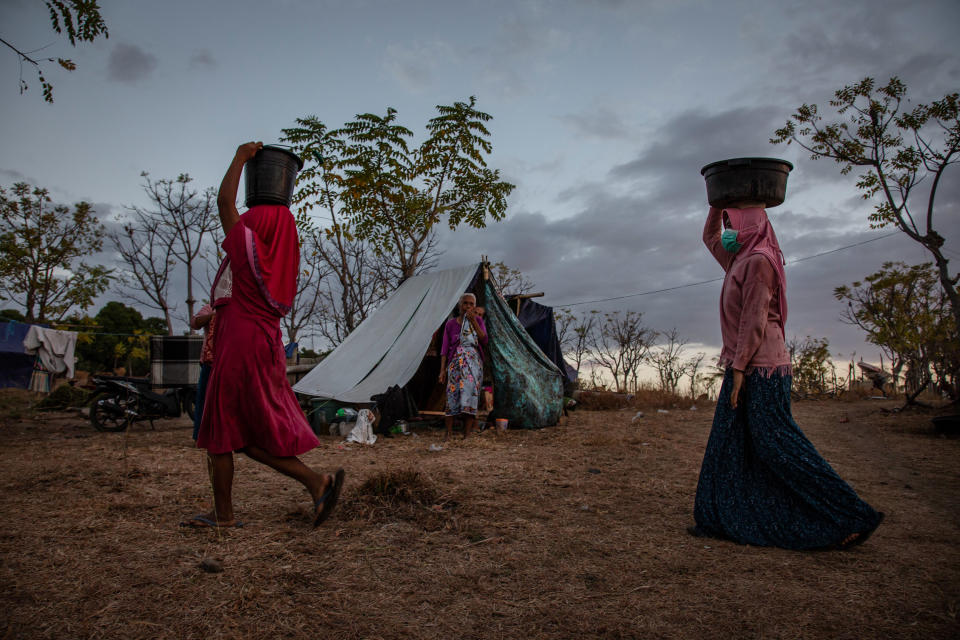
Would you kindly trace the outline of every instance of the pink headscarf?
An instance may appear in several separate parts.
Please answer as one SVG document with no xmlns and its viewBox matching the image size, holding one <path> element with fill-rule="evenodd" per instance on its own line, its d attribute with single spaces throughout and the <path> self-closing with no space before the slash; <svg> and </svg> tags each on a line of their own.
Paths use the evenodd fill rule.
<svg viewBox="0 0 960 640">
<path fill-rule="evenodd" d="M 268 304 L 282 317 L 290 310 L 296 291 L 299 262 L 299 247 L 295 220 L 287 207 L 279 205 L 257 205 L 245 212 L 237 223 L 243 227 L 244 243 L 248 260 L 259 288 Z M 232 276 L 228 256 L 223 262 L 214 281 L 211 298 L 215 307 L 228 303 L 232 292 Z"/>
<path fill-rule="evenodd" d="M 786 284 L 783 255 L 773 228 L 763 207 L 741 209 L 729 208 L 722 210 L 729 220 L 731 229 L 738 231 L 736 239 L 742 246 L 740 250 L 736 253 L 735 260 L 757 253 L 764 255 L 774 268 L 779 286 L 778 298 L 781 321 L 785 328 L 787 316 Z"/>
</svg>

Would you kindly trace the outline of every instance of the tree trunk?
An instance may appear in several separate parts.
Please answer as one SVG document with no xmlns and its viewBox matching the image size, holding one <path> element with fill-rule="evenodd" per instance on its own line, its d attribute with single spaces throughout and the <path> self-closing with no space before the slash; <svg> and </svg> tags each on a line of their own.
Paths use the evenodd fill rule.
<svg viewBox="0 0 960 640">
<path fill-rule="evenodd" d="M 194 335 L 198 332 L 192 328 L 192 321 L 194 314 L 194 305 L 196 301 L 194 300 L 192 292 L 193 288 L 192 267 L 192 260 L 186 260 L 187 276 L 187 296 L 186 303 L 188 307 L 188 322 L 187 322 L 190 335 Z"/>
<path fill-rule="evenodd" d="M 951 309 L 957 331 L 960 332 L 960 299 L 955 286 L 949 275 L 948 268 L 948 261 L 943 258 L 939 250 L 931 251 L 934 255 L 940 279 L 941 284 L 951 304 Z"/>
</svg>

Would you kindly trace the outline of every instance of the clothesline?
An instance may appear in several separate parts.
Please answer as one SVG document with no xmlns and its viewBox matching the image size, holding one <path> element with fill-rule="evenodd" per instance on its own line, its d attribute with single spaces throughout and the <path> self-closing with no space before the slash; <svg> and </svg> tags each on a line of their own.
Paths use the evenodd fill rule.
<svg viewBox="0 0 960 640">
<path fill-rule="evenodd" d="M 96 325 L 86 325 L 56 322 L 46 323 L 27 323 L 7 318 L 7 322 L 29 326 L 33 325 L 56 329 L 62 327 L 81 328 L 92 329 L 87 331 L 75 331 L 79 335 L 109 336 L 122 337 L 148 337 L 158 335 L 169 335 L 164 333 L 143 333 L 139 334 L 95 331 Z"/>
</svg>

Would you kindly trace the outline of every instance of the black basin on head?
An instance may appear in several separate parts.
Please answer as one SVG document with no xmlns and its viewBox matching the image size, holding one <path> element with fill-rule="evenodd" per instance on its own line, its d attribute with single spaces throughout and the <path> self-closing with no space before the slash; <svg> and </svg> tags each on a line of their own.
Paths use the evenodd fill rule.
<svg viewBox="0 0 960 640">
<path fill-rule="evenodd" d="M 790 162 L 774 158 L 758 158 L 734 158 L 711 163 L 700 170 L 706 182 L 707 198 L 710 205 L 719 208 L 727 207 L 739 202 L 763 202 L 768 209 L 782 204 L 785 198 L 787 178 L 793 166 Z"/>
</svg>

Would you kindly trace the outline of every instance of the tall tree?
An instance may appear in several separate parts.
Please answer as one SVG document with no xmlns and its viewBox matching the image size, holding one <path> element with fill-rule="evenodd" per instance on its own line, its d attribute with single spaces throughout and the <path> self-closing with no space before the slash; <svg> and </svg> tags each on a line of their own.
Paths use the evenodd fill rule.
<svg viewBox="0 0 960 640">
<path fill-rule="evenodd" d="M 173 269 L 176 264 L 169 235 L 164 233 L 161 220 L 134 210 L 129 214 L 133 217 L 123 226 L 122 231 L 116 231 L 109 234 L 111 242 L 125 264 L 120 279 L 121 290 L 133 300 L 162 314 L 169 336 L 174 334 L 172 313 L 173 305 L 169 299 L 169 286 Z"/>
<path fill-rule="evenodd" d="M 877 87 L 872 77 L 838 90 L 830 104 L 837 113 L 826 123 L 816 104 L 803 104 L 785 125 L 776 131 L 772 143 L 796 143 L 811 154 L 813 159 L 828 158 L 841 165 L 841 173 L 845 175 L 857 168 L 864 168 L 856 183 L 864 199 L 880 199 L 870 217 L 871 226 L 877 228 L 893 225 L 922 246 L 933 256 L 941 284 L 949 300 L 955 321 L 960 327 L 960 296 L 956 290 L 960 272 L 951 276 L 944 252 L 944 239 L 935 226 L 936 198 L 946 170 L 960 159 L 960 93 L 950 93 L 939 100 L 907 109 L 907 86 L 895 76 L 885 86 Z M 918 185 L 927 180 L 929 188 L 925 195 L 918 195 Z M 911 208 L 918 199 L 921 206 Z"/>
<path fill-rule="evenodd" d="M 97 0 L 43 0 L 49 15 L 52 29 L 59 34 L 65 33 L 71 45 L 76 46 L 78 42 L 92 42 L 101 35 L 105 38 L 109 37 L 108 29 L 101 15 Z M 16 53 L 20 66 L 19 86 L 21 95 L 29 89 L 28 85 L 23 77 L 23 67 L 25 63 L 33 66 L 37 74 L 45 102 L 53 103 L 53 86 L 44 76 L 42 63 L 55 61 L 62 68 L 68 71 L 76 70 L 76 64 L 71 60 L 57 57 L 39 58 L 34 56 L 34 51 L 23 51 L 1 37 L 0 42 Z"/>
<path fill-rule="evenodd" d="M 296 206 L 298 228 L 302 239 L 306 239 L 311 251 L 315 251 L 325 277 L 317 286 L 316 293 L 319 304 L 316 329 L 332 348 L 337 346 L 398 283 L 396 271 L 383 266 L 383 258 L 368 241 L 357 238 L 344 207 L 344 177 L 338 159 L 342 154 L 343 142 L 315 117 L 298 119 L 299 128 L 284 130 L 285 139 L 294 143 L 295 149 L 308 161 L 297 179 L 297 188 L 293 201 Z"/>
<path fill-rule="evenodd" d="M 334 199 L 340 214 L 338 223 L 349 236 L 370 242 L 399 282 L 420 272 L 427 264 L 437 224 L 445 221 L 451 230 L 464 224 L 483 229 L 489 219 L 500 220 L 506 215 L 506 199 L 514 186 L 500 179 L 499 171 L 488 169 L 485 156 L 491 153 L 490 133 L 485 124 L 492 116 L 476 109 L 476 99 L 472 96 L 469 101 L 437 106 L 438 115 L 426 123 L 428 137 L 419 147 L 410 147 L 411 130 L 397 123 L 397 110 L 389 108 L 384 116 L 362 113 L 339 129 L 330 130 L 314 116 L 297 119 L 297 126 L 283 131 L 285 138 L 305 159 L 308 165 L 298 178 L 298 202 L 310 207 L 321 203 L 328 208 Z"/>
<path fill-rule="evenodd" d="M 201 281 L 197 263 L 206 244 L 219 225 L 216 213 L 216 191 L 211 188 L 197 190 L 190 185 L 194 181 L 186 172 L 173 179 L 152 180 L 145 171 L 143 187 L 150 203 L 149 207 L 128 206 L 129 220 L 122 234 L 113 234 L 114 243 L 128 267 L 127 287 L 135 282 L 142 290 L 136 294 L 139 301 L 163 313 L 172 335 L 173 331 L 173 313 L 178 305 L 169 299 L 168 291 L 178 263 L 183 265 L 184 284 L 186 289 L 186 315 L 180 319 L 187 321 L 193 316 L 196 300 L 193 295 L 195 283 Z"/>
<path fill-rule="evenodd" d="M 108 288 L 111 271 L 103 266 L 90 264 L 82 259 L 101 250 L 104 231 L 89 204 L 82 201 L 74 205 L 73 211 L 62 205 L 52 206 L 47 189 L 32 187 L 26 183 L 15 183 L 10 191 L 0 187 L 0 296 L 22 306 L 26 322 L 60 321 L 74 307 L 82 310 L 90 307 L 96 297 Z"/>
<path fill-rule="evenodd" d="M 145 214 L 162 220 L 161 230 L 168 236 L 172 254 L 185 268 L 185 281 L 187 292 L 187 320 L 193 316 L 196 300 L 193 296 L 193 288 L 196 280 L 195 265 L 206 238 L 220 228 L 216 205 L 217 192 L 211 186 L 201 191 L 191 187 L 192 178 L 186 172 L 173 179 L 151 180 L 148 174 L 143 172 L 144 188 L 152 204 L 152 210 L 140 210 Z"/>
</svg>

